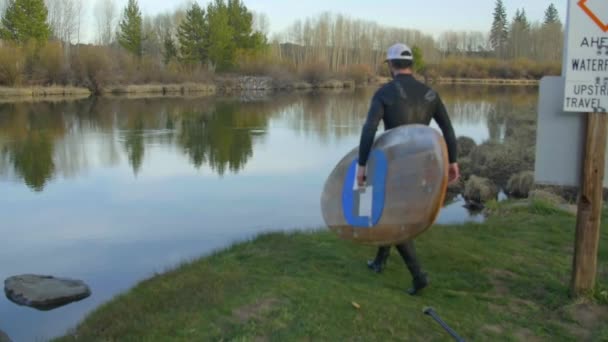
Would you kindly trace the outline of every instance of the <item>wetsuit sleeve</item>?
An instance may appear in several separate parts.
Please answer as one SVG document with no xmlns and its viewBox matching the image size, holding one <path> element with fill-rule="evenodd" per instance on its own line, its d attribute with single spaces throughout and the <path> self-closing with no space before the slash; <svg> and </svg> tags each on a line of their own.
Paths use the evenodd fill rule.
<svg viewBox="0 0 608 342">
<path fill-rule="evenodd" d="M 452 124 L 445 107 L 439 95 L 436 100 L 436 108 L 435 113 L 433 118 L 437 123 L 442 131 L 447 145 L 449 160 L 450 164 L 457 162 L 457 142 Z"/>
<path fill-rule="evenodd" d="M 374 96 L 368 113 L 367 118 L 362 130 L 359 149 L 359 166 L 365 166 L 368 160 L 378 126 L 384 115 L 384 105 L 382 101 L 380 92 L 377 92 Z"/>
</svg>

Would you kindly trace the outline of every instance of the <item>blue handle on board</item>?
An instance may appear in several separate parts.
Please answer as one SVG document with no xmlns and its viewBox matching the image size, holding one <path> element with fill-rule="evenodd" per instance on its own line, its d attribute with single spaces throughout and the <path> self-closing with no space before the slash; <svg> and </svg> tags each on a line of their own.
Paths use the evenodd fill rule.
<svg viewBox="0 0 608 342">
<path fill-rule="evenodd" d="M 367 167 L 367 182 L 364 188 L 359 189 L 356 183 L 356 176 L 358 163 L 358 159 L 353 160 L 349 168 L 343 185 L 342 200 L 342 206 L 344 217 L 348 224 L 357 228 L 371 228 L 379 223 L 384 209 L 386 181 L 388 167 L 388 162 L 384 153 L 379 150 L 374 150 L 370 155 Z M 368 214 L 363 216 L 362 211 Z"/>
</svg>

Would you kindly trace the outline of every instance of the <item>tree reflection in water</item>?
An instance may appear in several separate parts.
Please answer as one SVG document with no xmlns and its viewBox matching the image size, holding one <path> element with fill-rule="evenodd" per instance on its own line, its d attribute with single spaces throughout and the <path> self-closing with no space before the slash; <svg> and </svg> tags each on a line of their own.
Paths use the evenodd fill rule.
<svg viewBox="0 0 608 342">
<path fill-rule="evenodd" d="M 147 99 L 99 98 L 76 101 L 0 104 L 0 179 L 19 179 L 34 191 L 42 191 L 53 178 L 71 178 L 81 175 L 90 168 L 113 167 L 128 162 L 135 176 L 146 169 L 145 160 L 153 155 L 156 147 L 172 148 L 184 153 L 196 169 L 206 168 L 221 176 L 228 172 L 237 173 L 243 170 L 254 155 L 257 141 L 262 143 L 273 128 L 287 129 L 295 136 L 308 136 L 326 145 L 345 138 L 356 141 L 375 89 L 370 88 L 345 91 L 286 93 L 250 98 L 151 98 Z M 533 125 L 536 92 L 526 88 L 452 87 L 443 86 L 438 88 L 454 122 L 461 125 L 485 123 L 489 140 L 499 142 L 507 138 L 515 138 L 520 130 L 513 125 L 523 122 L 516 116 L 527 115 L 533 118 L 526 121 Z"/>
</svg>

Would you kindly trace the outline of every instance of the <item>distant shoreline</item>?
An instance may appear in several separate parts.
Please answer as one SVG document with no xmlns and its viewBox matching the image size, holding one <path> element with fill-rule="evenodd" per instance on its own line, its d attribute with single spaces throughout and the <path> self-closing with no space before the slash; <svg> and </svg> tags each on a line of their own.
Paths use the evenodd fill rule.
<svg viewBox="0 0 608 342">
<path fill-rule="evenodd" d="M 138 95 L 158 97 L 167 96 L 211 96 L 220 93 L 230 93 L 242 91 L 268 91 L 291 90 L 340 89 L 353 89 L 358 87 L 353 80 L 329 80 L 314 84 L 302 81 L 286 82 L 280 82 L 268 77 L 236 77 L 202 83 L 143 84 L 139 85 L 110 85 L 103 87 L 101 93 L 96 95 L 101 97 L 114 96 L 127 96 Z M 74 100 L 86 98 L 96 94 L 84 87 L 64 86 L 30 86 L 28 87 L 0 87 L 0 103 L 34 100 Z M 431 84 L 448 85 L 452 84 L 465 85 L 534 86 L 539 85 L 539 80 L 521 79 L 485 79 L 463 78 L 439 78 L 427 81 Z M 391 80 L 386 77 L 376 77 L 371 82 L 367 82 L 362 86 L 370 86 L 382 84 Z"/>
<path fill-rule="evenodd" d="M 482 85 L 502 85 L 525 86 L 535 86 L 540 84 L 540 80 L 528 79 L 503 79 L 489 78 L 485 79 L 475 78 L 441 78 L 431 83 L 446 84 L 459 84 Z"/>
</svg>

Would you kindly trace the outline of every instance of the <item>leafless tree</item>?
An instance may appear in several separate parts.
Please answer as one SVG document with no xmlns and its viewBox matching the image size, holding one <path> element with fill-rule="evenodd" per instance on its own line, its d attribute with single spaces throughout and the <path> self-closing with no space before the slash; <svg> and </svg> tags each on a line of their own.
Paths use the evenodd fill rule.
<svg viewBox="0 0 608 342">
<path fill-rule="evenodd" d="M 53 37 L 64 42 L 69 43 L 73 42 L 74 38 L 78 38 L 78 34 L 80 19 L 82 12 L 82 5 L 80 0 L 46 0 L 46 4 L 48 9 L 48 19 L 52 32 Z"/>
<path fill-rule="evenodd" d="M 254 12 L 253 15 L 253 27 L 254 31 L 259 32 L 267 36 L 270 32 L 270 20 L 267 14 Z"/>
<path fill-rule="evenodd" d="M 98 0 L 95 7 L 95 15 L 97 26 L 97 43 L 103 45 L 110 45 L 114 40 L 114 35 L 116 30 L 117 20 L 117 9 L 113 0 Z"/>
</svg>

